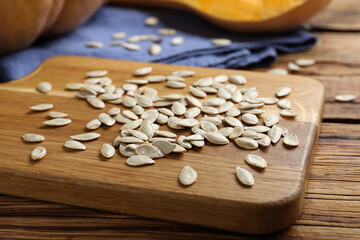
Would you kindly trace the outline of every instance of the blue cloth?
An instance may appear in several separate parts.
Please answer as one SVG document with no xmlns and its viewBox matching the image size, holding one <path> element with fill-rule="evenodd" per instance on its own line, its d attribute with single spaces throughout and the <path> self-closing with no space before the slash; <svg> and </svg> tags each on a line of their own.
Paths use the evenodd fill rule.
<svg viewBox="0 0 360 240">
<path fill-rule="evenodd" d="M 77 55 L 129 60 L 166 63 L 221 68 L 243 68 L 249 66 L 268 66 L 275 61 L 279 53 L 288 53 L 306 50 L 313 46 L 316 42 L 316 37 L 302 28 L 283 34 L 277 35 L 252 36 L 228 32 L 211 24 L 197 16 L 188 13 L 159 9 L 140 9 L 121 7 L 104 6 L 85 24 L 67 35 L 44 41 L 39 41 L 27 49 L 0 58 L 0 81 L 4 82 L 20 78 L 30 73 L 46 59 L 55 55 Z M 181 36 L 185 39 L 183 45 L 173 46 L 170 42 L 172 37 L 166 35 L 161 45 L 163 50 L 159 55 L 153 56 L 148 53 L 151 42 L 140 42 L 141 51 L 130 51 L 120 47 L 112 47 L 108 45 L 112 40 L 111 35 L 116 32 L 126 32 L 127 36 L 147 34 L 156 34 L 158 28 L 166 27 L 177 29 L 177 36 Z M 230 46 L 218 47 L 214 46 L 210 41 L 215 38 L 229 38 L 233 42 Z M 157 16 L 161 22 L 155 27 L 144 26 L 144 20 L 149 16 Z M 84 47 L 86 41 L 98 41 L 103 43 L 104 47 L 100 49 Z"/>
</svg>

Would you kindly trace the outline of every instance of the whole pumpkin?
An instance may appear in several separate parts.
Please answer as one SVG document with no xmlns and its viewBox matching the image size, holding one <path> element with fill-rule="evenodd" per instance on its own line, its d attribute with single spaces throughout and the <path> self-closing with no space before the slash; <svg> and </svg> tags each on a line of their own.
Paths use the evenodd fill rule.
<svg viewBox="0 0 360 240">
<path fill-rule="evenodd" d="M 104 0 L 8 0 L 0 2 L 0 55 L 2 55 L 16 51 L 27 47 L 33 43 L 36 39 L 42 35 L 48 37 L 63 34 L 74 29 L 83 23 L 96 12 L 97 9 L 103 4 Z"/>
</svg>

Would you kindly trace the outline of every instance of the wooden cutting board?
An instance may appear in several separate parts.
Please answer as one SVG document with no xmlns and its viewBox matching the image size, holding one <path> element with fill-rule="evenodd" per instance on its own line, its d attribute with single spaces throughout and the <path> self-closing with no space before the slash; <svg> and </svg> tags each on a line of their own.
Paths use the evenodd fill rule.
<svg viewBox="0 0 360 240">
<path fill-rule="evenodd" d="M 322 114 L 324 95 L 324 87 L 318 82 L 309 78 L 294 76 L 283 76 L 244 71 L 179 66 L 70 56 L 58 56 L 45 61 L 41 66 L 28 76 L 13 82 L 0 84 L 0 193 L 63 203 L 139 216 L 166 220 L 252 234 L 262 234 L 278 231 L 292 224 L 300 214 L 306 184 L 306 177 L 316 143 Z M 116 86 L 121 86 L 126 79 L 131 79 L 133 70 L 145 66 L 153 66 L 153 75 L 168 75 L 175 70 L 186 69 L 196 71 L 195 77 L 185 79 L 188 86 L 198 78 L 226 74 L 242 74 L 249 80 L 245 87 L 256 86 L 260 97 L 271 97 L 278 88 L 288 86 L 294 90 L 287 98 L 292 102 L 292 109 L 299 113 L 297 120 L 281 119 L 279 124 L 296 133 L 300 140 L 300 146 L 288 150 L 281 141 L 274 145 L 256 150 L 242 150 L 232 142 L 224 146 L 206 145 L 200 149 L 192 149 L 182 154 L 171 154 L 164 158 L 158 159 L 154 165 L 141 167 L 130 167 L 125 164 L 126 159 L 117 152 L 115 156 L 109 160 L 100 159 L 99 151 L 103 143 L 111 143 L 119 133 L 120 125 L 116 124 L 112 127 L 102 127 L 97 130 L 102 136 L 97 140 L 85 143 L 87 151 L 66 151 L 62 145 L 72 135 L 85 132 L 86 123 L 115 105 L 107 104 L 105 109 L 100 110 L 90 107 L 85 101 L 75 98 L 75 92 L 64 91 L 66 83 L 83 82 L 87 71 L 99 69 L 107 69 Z M 31 112 L 28 107 L 41 103 L 51 103 L 55 105 L 53 110 L 69 113 L 72 124 L 62 127 L 47 127 L 40 123 L 47 119 L 48 112 Z M 186 164 L 197 170 L 198 176 L 197 182 L 189 187 L 182 187 L 178 181 L 178 174 Z M 242 186 L 238 181 L 235 174 L 236 166 L 244 167 L 254 175 L 255 183 L 251 188 Z M 263 172 L 250 167 L 244 162 L 245 156 L 250 153 L 258 154 L 267 160 L 268 166 Z M 30 161 L 30 153 L 34 147 L 42 145 L 48 152 L 44 159 L 35 163 Z M 46 140 L 39 144 L 30 144 L 22 141 L 21 136 L 26 133 L 37 133 L 45 136 Z M 189 94 L 188 87 L 182 91 L 165 88 L 163 83 L 147 85 L 159 90 L 159 95 L 171 93 Z M 34 89 L 41 80 L 53 83 L 53 90 L 47 94 L 41 94 Z M 268 105 L 264 107 L 267 113 L 278 114 L 279 110 L 275 105 Z M 181 131 L 184 135 L 190 135 L 190 131 Z M 165 125 L 160 129 L 169 130 Z"/>
</svg>

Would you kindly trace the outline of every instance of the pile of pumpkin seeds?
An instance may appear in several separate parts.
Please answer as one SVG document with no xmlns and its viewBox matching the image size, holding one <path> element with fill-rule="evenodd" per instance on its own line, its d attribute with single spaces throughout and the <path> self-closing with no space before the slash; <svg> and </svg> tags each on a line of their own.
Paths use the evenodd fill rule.
<svg viewBox="0 0 360 240">
<path fill-rule="evenodd" d="M 207 143 L 218 145 L 225 145 L 232 142 L 245 150 L 253 150 L 259 147 L 266 148 L 282 140 L 287 147 L 295 147 L 299 145 L 299 140 L 295 133 L 289 131 L 284 127 L 278 124 L 280 117 L 295 119 L 298 114 L 291 109 L 291 102 L 286 98 L 293 90 L 289 87 L 285 86 L 277 90 L 273 96 L 259 97 L 256 87 L 245 87 L 247 80 L 243 75 L 222 75 L 197 79 L 189 88 L 189 93 L 185 95 L 174 92 L 170 94 L 159 96 L 157 90 L 149 86 L 153 83 L 164 83 L 170 89 L 187 88 L 186 78 L 195 76 L 195 71 L 183 70 L 175 71 L 167 76 L 159 75 L 151 75 L 153 67 L 144 67 L 133 71 L 134 78 L 126 80 L 122 86 L 117 87 L 112 83 L 112 79 L 107 77 L 108 71 L 104 70 L 98 70 L 87 72 L 87 79 L 82 83 L 71 83 L 66 85 L 66 91 L 76 91 L 76 97 L 85 100 L 94 109 L 104 109 L 107 104 L 122 105 L 125 110 L 115 107 L 99 114 L 97 118 L 90 120 L 85 127 L 90 130 L 96 130 L 102 125 L 110 127 L 117 123 L 121 124 L 120 134 L 114 138 L 113 143 L 104 143 L 99 151 L 104 158 L 112 158 L 115 154 L 115 147 L 119 149 L 119 153 L 127 157 L 126 164 L 132 167 L 155 164 L 155 159 L 162 158 L 171 153 L 179 154 L 188 151 L 192 148 L 201 148 Z M 63 147 L 75 150 L 87 150 L 84 142 L 98 139 L 101 134 L 94 132 L 88 132 L 70 136 L 71 140 L 65 142 Z M 48 113 L 52 120 L 44 121 L 43 124 L 55 127 L 63 126 L 71 123 L 66 113 L 52 111 Z M 197 178 L 197 172 L 189 166 L 185 166 L 179 175 L 179 181 L 185 186 L 193 184 Z M 245 185 L 252 186 L 255 181 L 250 171 L 238 166 L 234 171 L 240 182 Z M 244 160 L 250 166 L 261 169 L 268 167 L 265 158 L 252 154 L 248 154 Z M 36 134 L 26 134 L 22 136 L 24 141 L 33 142 L 40 142 L 46 140 L 43 136 Z M 44 157 L 46 153 L 46 149 L 40 146 L 33 150 L 31 158 L 36 161 Z M 188 129 L 192 132 L 187 135 L 179 135 L 171 131 L 160 130 L 160 125 L 166 125 L 171 129 Z M 43 103 L 29 108 L 34 111 L 44 111 L 52 109 L 54 105 L 47 103 Z M 265 113 L 264 105 L 277 105 L 279 109 L 279 115 Z M 42 82 L 36 87 L 39 91 L 45 94 L 51 90 L 51 84 Z M 263 115 L 263 126 L 259 123 Z"/>
<path fill-rule="evenodd" d="M 112 38 L 114 41 L 110 42 L 109 45 L 111 47 L 121 47 L 130 51 L 139 51 L 142 47 L 136 43 L 147 41 L 152 43 L 149 48 L 149 53 L 155 56 L 160 54 L 162 50 L 161 43 L 164 39 L 164 37 L 172 37 L 171 42 L 170 40 L 172 46 L 182 45 L 185 39 L 181 36 L 176 36 L 177 32 L 176 29 L 170 28 L 158 28 L 156 34 L 136 35 L 130 36 L 125 42 L 124 40 L 127 35 L 125 32 L 117 32 L 112 34 Z M 222 38 L 217 38 L 210 41 L 215 46 L 224 46 L 231 45 L 232 41 L 230 39 Z M 144 24 L 149 27 L 156 27 L 160 21 L 156 16 L 151 16 L 145 19 Z M 85 46 L 91 48 L 103 48 L 104 44 L 100 42 L 94 41 L 85 42 Z"/>
</svg>

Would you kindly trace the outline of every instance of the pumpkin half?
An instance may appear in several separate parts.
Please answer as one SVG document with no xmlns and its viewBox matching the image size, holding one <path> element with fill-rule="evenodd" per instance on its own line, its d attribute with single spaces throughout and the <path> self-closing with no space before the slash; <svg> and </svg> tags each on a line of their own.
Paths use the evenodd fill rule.
<svg viewBox="0 0 360 240">
<path fill-rule="evenodd" d="M 299 26 L 325 7 L 331 0 L 150 0 L 108 0 L 113 4 L 137 6 L 152 6 L 179 9 L 192 11 L 200 15 L 214 24 L 232 31 L 250 33 L 269 33 L 282 32 Z"/>
</svg>

